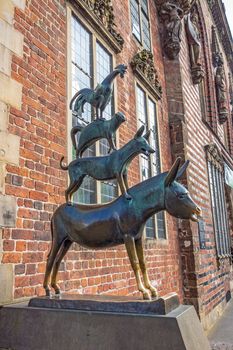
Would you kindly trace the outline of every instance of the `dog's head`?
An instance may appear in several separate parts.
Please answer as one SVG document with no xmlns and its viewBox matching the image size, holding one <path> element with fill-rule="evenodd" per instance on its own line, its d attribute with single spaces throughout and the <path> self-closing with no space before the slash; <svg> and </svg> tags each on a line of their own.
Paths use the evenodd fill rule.
<svg viewBox="0 0 233 350">
<path fill-rule="evenodd" d="M 138 130 L 134 137 L 135 146 L 135 150 L 137 154 L 141 153 L 147 156 L 148 156 L 156 151 L 150 146 L 148 141 L 149 139 L 150 134 L 150 130 L 148 131 L 143 135 L 145 127 L 143 126 L 141 126 Z"/>
</svg>

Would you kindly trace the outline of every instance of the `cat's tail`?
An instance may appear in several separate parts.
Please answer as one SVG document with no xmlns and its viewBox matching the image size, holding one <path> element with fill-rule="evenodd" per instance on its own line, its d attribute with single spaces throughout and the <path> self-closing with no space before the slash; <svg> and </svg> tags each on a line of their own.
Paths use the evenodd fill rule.
<svg viewBox="0 0 233 350">
<path fill-rule="evenodd" d="M 77 148 L 76 135 L 77 133 L 82 131 L 83 127 L 84 126 L 79 125 L 75 125 L 77 126 L 72 127 L 70 134 L 71 136 L 72 144 L 74 148 L 76 151 L 77 153 Z"/>
<path fill-rule="evenodd" d="M 62 170 L 68 170 L 68 166 L 65 166 L 63 163 L 64 157 L 63 155 L 60 161 L 60 166 Z"/>
</svg>

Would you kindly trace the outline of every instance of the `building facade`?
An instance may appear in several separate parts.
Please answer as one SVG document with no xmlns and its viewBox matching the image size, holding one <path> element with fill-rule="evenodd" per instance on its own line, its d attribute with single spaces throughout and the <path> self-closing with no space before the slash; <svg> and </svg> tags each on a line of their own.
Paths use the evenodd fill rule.
<svg viewBox="0 0 233 350">
<path fill-rule="evenodd" d="M 65 201 L 64 194 L 68 184 L 67 174 L 60 168 L 60 160 L 63 155 L 68 163 L 74 158 L 70 136 L 70 129 L 79 122 L 87 125 L 93 118 L 93 112 L 87 103 L 81 121 L 69 110 L 69 103 L 74 93 L 85 87 L 93 88 L 120 63 L 128 65 L 126 76 L 115 79 L 113 96 L 104 113 L 106 120 L 119 111 L 125 114 L 127 121 L 120 126 L 116 141 L 120 148 L 131 139 L 142 125 L 151 132 L 150 143 L 157 151 L 148 159 L 141 155 L 132 161 L 129 171 L 129 182 L 130 186 L 158 173 L 168 170 L 177 156 L 191 160 L 184 183 L 203 212 L 200 224 L 176 219 L 163 212 L 158 214 L 147 222 L 145 233 L 145 250 L 150 279 L 160 293 L 177 292 L 182 302 L 194 305 L 206 329 L 211 326 L 230 298 L 231 282 L 232 192 L 230 184 L 233 169 L 232 116 L 233 91 L 232 86 L 233 57 L 232 40 L 222 2 L 178 0 L 174 1 L 134 0 L 107 1 L 87 0 L 48 0 L 39 2 L 34 0 L 6 0 L 0 4 L 0 20 L 2 31 L 0 47 L 3 60 L 0 69 L 0 149 L 0 274 L 3 286 L 0 290 L 0 303 L 6 303 L 44 293 L 42 286 L 47 256 L 50 245 L 50 219 L 57 206 Z M 61 266 L 59 274 L 59 284 L 62 291 L 93 294 L 137 295 L 136 282 L 124 247 L 98 251 L 86 250 L 74 244 Z M 87 177 L 78 192 L 74 196 L 74 200 L 81 203 L 109 202 L 120 194 L 116 182 L 97 182 Z M 85 156 L 108 154 L 108 144 L 102 139 L 86 151 Z"/>
</svg>

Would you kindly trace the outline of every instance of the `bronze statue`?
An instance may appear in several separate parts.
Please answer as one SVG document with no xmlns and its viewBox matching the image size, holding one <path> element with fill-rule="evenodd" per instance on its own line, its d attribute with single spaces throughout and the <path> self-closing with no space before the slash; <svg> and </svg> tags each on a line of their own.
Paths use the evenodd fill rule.
<svg viewBox="0 0 233 350">
<path fill-rule="evenodd" d="M 200 34 L 198 26 L 198 16 L 194 9 L 194 10 L 185 17 L 185 25 L 188 42 L 189 46 L 190 58 L 191 67 L 191 71 L 193 82 L 194 84 L 198 84 L 203 80 L 204 76 L 204 71 L 200 62 L 200 48 L 201 50 Z"/>
<path fill-rule="evenodd" d="M 126 121 L 124 114 L 118 111 L 110 120 L 99 119 L 95 120 L 91 123 L 86 126 L 78 125 L 74 126 L 71 130 L 71 137 L 73 146 L 76 151 L 76 157 L 81 157 L 84 151 L 89 147 L 95 142 L 100 139 L 104 138 L 108 140 L 109 144 L 109 154 L 111 150 L 116 150 L 115 140 L 116 136 L 116 131 L 122 123 Z M 76 133 L 81 132 L 79 137 L 78 142 L 76 142 Z"/>
<path fill-rule="evenodd" d="M 72 194 L 80 187 L 85 176 L 88 175 L 97 180 L 108 180 L 116 178 L 120 186 L 121 191 L 127 199 L 131 199 L 130 195 L 127 193 L 128 187 L 127 171 L 130 164 L 134 157 L 141 153 L 148 155 L 155 152 L 150 146 L 148 142 L 150 131 L 148 131 L 143 137 L 142 135 L 144 131 L 144 125 L 137 132 L 132 140 L 131 140 L 119 150 L 115 150 L 110 154 L 106 156 L 96 157 L 78 158 L 72 161 L 67 167 L 62 164 L 64 158 L 63 156 L 60 163 L 62 170 L 69 170 L 70 184 L 65 194 L 67 202 L 70 202 Z"/>
<path fill-rule="evenodd" d="M 113 89 L 113 81 L 119 74 L 122 79 L 127 69 L 127 66 L 123 64 L 120 64 L 99 84 L 97 86 L 94 90 L 89 88 L 82 89 L 75 94 L 72 99 L 70 103 L 70 108 L 78 115 L 76 116 L 81 116 L 84 111 L 84 106 L 87 102 L 91 104 L 96 110 L 96 118 L 103 118 L 103 112 L 110 101 L 112 95 Z M 74 108 L 72 106 L 74 102 Z M 100 115 L 99 113 L 100 110 Z"/>
<path fill-rule="evenodd" d="M 182 26 L 181 22 L 183 11 L 180 7 L 173 3 L 168 1 L 164 2 L 160 8 L 159 13 L 163 22 L 164 27 L 163 36 L 163 42 L 164 50 L 168 58 L 172 59 L 176 58 L 180 50 L 181 34 Z"/>
<path fill-rule="evenodd" d="M 107 204 L 85 205 L 78 204 L 74 205 L 63 204 L 57 208 L 51 220 L 52 240 L 52 245 L 48 258 L 43 286 L 48 297 L 51 293 L 48 285 L 50 276 L 52 271 L 51 285 L 57 295 L 61 292 L 56 282 L 57 273 L 61 262 L 73 242 L 92 249 L 105 248 L 125 244 L 130 261 L 135 274 L 138 288 L 143 295 L 143 299 L 149 299 L 157 296 L 157 291 L 151 284 L 148 277 L 143 251 L 142 239 L 143 231 L 146 222 L 151 216 L 160 211 L 165 210 L 172 215 L 179 218 L 197 221 L 201 211 L 193 201 L 185 187 L 176 181 L 182 176 L 188 165 L 187 161 L 179 170 L 180 158 L 178 158 L 173 165 L 170 171 L 165 173 L 160 174 L 134 186 L 129 191 L 132 200 L 128 201 L 124 195 L 121 196 L 114 201 Z M 142 273 L 144 284 L 142 282 L 140 274 L 140 268 Z"/>
</svg>

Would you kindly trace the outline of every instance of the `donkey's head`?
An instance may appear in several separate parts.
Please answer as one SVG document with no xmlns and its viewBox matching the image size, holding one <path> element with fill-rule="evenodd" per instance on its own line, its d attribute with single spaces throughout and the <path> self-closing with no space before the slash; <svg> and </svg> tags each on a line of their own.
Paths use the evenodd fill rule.
<svg viewBox="0 0 233 350">
<path fill-rule="evenodd" d="M 165 209 L 173 216 L 183 219 L 190 219 L 193 221 L 198 221 L 198 217 L 201 213 L 201 209 L 197 206 L 190 196 L 189 193 L 185 187 L 176 181 L 182 176 L 186 169 L 189 164 L 189 161 L 186 161 L 183 166 L 179 169 L 181 158 L 177 158 L 171 169 L 168 173 L 165 179 Z"/>
<path fill-rule="evenodd" d="M 144 126 L 141 126 L 135 135 L 133 140 L 131 141 L 135 143 L 134 144 L 135 153 L 139 154 L 141 153 L 146 155 L 147 156 L 148 156 L 156 151 L 150 146 L 148 141 L 149 139 L 150 134 L 150 130 L 145 133 L 145 135 L 143 135 L 144 130 Z"/>
<path fill-rule="evenodd" d="M 127 69 L 127 65 L 121 64 L 117 66 L 116 65 L 115 69 L 118 73 L 119 72 L 121 78 L 123 78 L 125 74 Z"/>
</svg>

